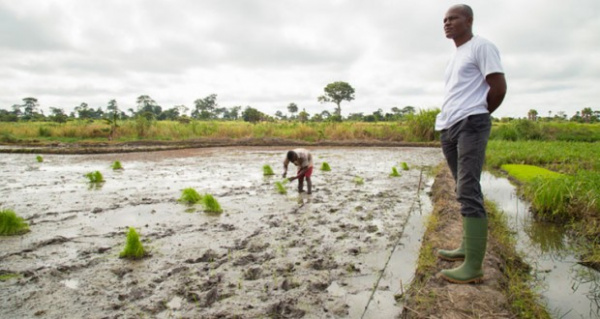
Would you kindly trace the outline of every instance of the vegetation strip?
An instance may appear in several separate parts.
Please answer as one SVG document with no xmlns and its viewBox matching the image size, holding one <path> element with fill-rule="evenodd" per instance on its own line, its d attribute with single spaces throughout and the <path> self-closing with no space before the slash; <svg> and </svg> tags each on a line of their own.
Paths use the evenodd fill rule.
<svg viewBox="0 0 600 319">
<path fill-rule="evenodd" d="M 452 248 L 459 245 L 462 226 L 459 204 L 455 201 L 454 182 L 447 167 L 442 165 L 432 189 L 432 197 L 434 204 L 434 209 L 428 220 L 425 234 L 422 243 L 415 277 L 406 295 L 406 300 L 402 318 L 431 318 L 443 313 L 448 317 L 508 317 L 531 318 L 550 318 L 546 308 L 540 304 L 538 295 L 532 289 L 527 267 L 515 251 L 513 235 L 507 226 L 502 214 L 489 205 L 490 229 L 487 252 L 484 262 L 484 283 L 479 285 L 465 285 L 451 284 L 436 276 L 440 270 L 456 266 L 460 262 L 449 262 L 438 259 L 434 253 L 440 248 Z"/>
<path fill-rule="evenodd" d="M 489 141 L 486 159 L 487 166 L 492 169 L 500 168 L 508 172 L 513 179 L 519 182 L 519 191 L 531 202 L 533 213 L 536 218 L 566 225 L 569 230 L 569 235 L 580 258 L 580 262 L 595 269 L 600 270 L 600 147 L 594 143 L 570 142 L 516 141 L 518 142 Z"/>
</svg>

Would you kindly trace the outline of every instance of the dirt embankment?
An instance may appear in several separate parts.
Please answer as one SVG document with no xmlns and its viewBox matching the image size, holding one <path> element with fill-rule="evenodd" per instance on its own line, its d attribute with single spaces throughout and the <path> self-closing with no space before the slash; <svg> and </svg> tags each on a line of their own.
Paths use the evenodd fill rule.
<svg viewBox="0 0 600 319">
<path fill-rule="evenodd" d="M 114 153 L 124 153 L 146 151 L 153 151 L 174 150 L 194 148 L 221 147 L 244 146 L 294 146 L 317 147 L 329 146 L 342 147 L 438 147 L 440 142 L 406 142 L 371 140 L 324 140 L 312 142 L 288 139 L 274 138 L 243 138 L 239 139 L 223 138 L 205 138 L 180 141 L 156 141 L 146 140 L 127 142 L 83 142 L 77 143 L 41 142 L 37 141 L 24 143 L 8 144 L 4 144 L 4 147 L 0 147 L 0 153 L 26 153 L 49 154 L 91 154 Z"/>
<path fill-rule="evenodd" d="M 446 165 L 436 177 L 432 190 L 432 199 L 434 206 L 429 227 L 424 235 L 420 254 L 421 266 L 416 272 L 414 281 L 407 295 L 407 301 L 401 318 L 519 318 L 520 314 L 511 309 L 510 297 L 507 291 L 508 277 L 505 273 L 507 266 L 507 262 L 512 262 L 511 266 L 523 269 L 526 267 L 514 253 L 514 247 L 506 247 L 494 236 L 494 232 L 490 229 L 486 256 L 484 260 L 484 282 L 480 284 L 472 284 L 462 285 L 450 283 L 439 277 L 439 272 L 443 269 L 453 268 L 459 266 L 461 261 L 450 262 L 439 259 L 434 255 L 438 249 L 454 249 L 460 245 L 462 233 L 462 219 L 460 213 L 460 205 L 455 199 L 455 183 Z M 511 260 L 507 260 L 507 251 L 511 253 Z M 490 223 L 490 228 L 494 227 L 494 223 Z"/>
</svg>

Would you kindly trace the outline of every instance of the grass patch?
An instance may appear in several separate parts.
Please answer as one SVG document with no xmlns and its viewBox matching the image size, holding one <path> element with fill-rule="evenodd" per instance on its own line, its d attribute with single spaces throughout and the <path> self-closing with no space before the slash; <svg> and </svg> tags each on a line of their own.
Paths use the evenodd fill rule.
<svg viewBox="0 0 600 319">
<path fill-rule="evenodd" d="M 392 167 L 392 174 L 391 172 L 390 177 L 399 177 L 401 176 L 396 167 Z"/>
<path fill-rule="evenodd" d="M 95 172 L 92 172 L 85 174 L 85 177 L 87 177 L 90 183 L 95 184 L 97 184 L 105 182 L 105 181 L 102 174 L 98 171 L 93 171 Z"/>
<path fill-rule="evenodd" d="M 117 160 L 112 163 L 111 168 L 114 170 L 122 170 L 123 168 L 123 167 L 120 161 Z"/>
<path fill-rule="evenodd" d="M 29 227 L 26 221 L 22 218 L 16 215 L 15 211 L 8 209 L 0 210 L 0 235 L 5 236 L 18 235 L 23 234 L 29 231 Z"/>
<path fill-rule="evenodd" d="M 562 176 L 562 174 L 540 167 L 532 165 L 520 164 L 505 164 L 501 165 L 501 169 L 507 172 L 511 176 L 521 182 L 525 183 L 529 183 L 538 178 L 548 179 L 552 178 L 556 178 Z"/>
<path fill-rule="evenodd" d="M 42 163 L 43 161 L 43 157 L 41 155 L 37 155 L 36 158 L 36 159 L 38 163 Z"/>
<path fill-rule="evenodd" d="M 181 198 L 180 196 L 179 201 L 188 204 L 192 205 L 197 203 L 201 201 L 202 200 L 202 196 L 193 188 L 186 188 L 182 190 Z"/>
<path fill-rule="evenodd" d="M 321 165 L 321 166 L 320 170 L 323 171 L 331 171 L 330 165 L 327 162 L 323 162 Z"/>
<path fill-rule="evenodd" d="M 263 168 L 263 175 L 266 176 L 271 176 L 276 174 L 274 172 L 270 165 L 264 165 Z"/>
<path fill-rule="evenodd" d="M 140 259 L 146 256 L 146 252 L 139 238 L 139 235 L 133 227 L 129 227 L 129 232 L 128 230 L 126 244 L 124 250 L 120 253 L 119 258 L 135 259 Z"/>
<path fill-rule="evenodd" d="M 205 194 L 202 198 L 202 203 L 204 207 L 204 211 L 211 214 L 221 214 L 223 211 L 220 205 L 216 199 L 210 194 Z"/>
</svg>

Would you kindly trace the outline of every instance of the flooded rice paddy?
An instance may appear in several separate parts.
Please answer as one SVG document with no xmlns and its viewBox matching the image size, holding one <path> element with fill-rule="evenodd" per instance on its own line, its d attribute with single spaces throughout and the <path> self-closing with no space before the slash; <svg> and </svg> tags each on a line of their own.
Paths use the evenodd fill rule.
<svg viewBox="0 0 600 319">
<path fill-rule="evenodd" d="M 313 149 L 315 164 L 312 195 L 298 194 L 295 183 L 286 184 L 288 194 L 280 195 L 274 185 L 280 179 L 285 148 L 214 148 L 156 152 L 91 155 L 44 155 L 40 164 L 32 154 L 3 154 L 0 158 L 0 207 L 11 209 L 30 223 L 31 232 L 18 237 L 0 237 L 0 273 L 19 275 L 14 278 L 0 282 L 0 318 L 221 318 L 242 317 L 371 318 L 392 317 L 400 313 L 402 307 L 393 297 L 402 295 L 412 277 L 423 231 L 423 217 L 432 210 L 426 192 L 432 181 L 421 168 L 437 165 L 443 158 L 438 148 L 333 148 Z M 202 205 L 188 206 L 177 201 L 183 189 L 189 187 L 214 196 L 225 212 L 218 217 L 203 213 Z M 136 228 L 150 257 L 134 261 L 117 258 L 124 245 L 128 227 Z M 97 187 L 90 186 L 84 174 L 100 170 L 106 182 Z M 262 165 L 270 165 L 277 175 L 264 177 Z M 332 172 L 322 172 L 318 169 L 324 160 L 332 167 Z M 109 167 L 117 159 L 125 170 L 115 171 Z M 389 177 L 394 165 L 401 173 L 400 177 Z M 406 162 L 410 170 L 400 171 L 401 162 Z M 355 182 L 356 176 L 365 180 L 361 186 Z"/>
<path fill-rule="evenodd" d="M 529 203 L 520 199 L 517 195 L 516 189 L 507 179 L 494 176 L 484 172 L 482 179 L 483 192 L 487 199 L 495 202 L 499 208 L 507 214 L 510 228 L 517 233 L 517 250 L 521 252 L 525 258 L 525 262 L 532 266 L 532 271 L 548 309 L 554 318 L 600 318 L 600 273 L 591 268 L 580 265 L 563 227 L 559 225 L 537 221 L 532 216 Z"/>
</svg>

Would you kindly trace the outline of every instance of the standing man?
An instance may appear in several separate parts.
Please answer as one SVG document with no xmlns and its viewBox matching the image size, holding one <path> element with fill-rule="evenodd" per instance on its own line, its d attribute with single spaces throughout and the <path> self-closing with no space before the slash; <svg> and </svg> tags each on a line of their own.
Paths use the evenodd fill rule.
<svg viewBox="0 0 600 319">
<path fill-rule="evenodd" d="M 298 169 L 297 172 L 297 176 L 289 178 L 290 183 L 293 179 L 298 179 L 298 190 L 300 193 L 304 191 L 303 188 L 304 179 L 306 178 L 307 186 L 307 194 L 311 194 L 312 186 L 311 177 L 313 169 L 313 164 L 312 157 L 311 153 L 307 150 L 302 148 L 297 148 L 299 149 L 289 150 L 283 163 L 284 168 L 283 177 L 286 178 L 288 165 L 290 162 L 296 165 Z"/>
<path fill-rule="evenodd" d="M 448 260 L 465 260 L 459 267 L 440 271 L 442 278 L 455 283 L 481 282 L 483 278 L 482 265 L 486 249 L 488 221 L 480 184 L 480 179 L 485 157 L 485 152 L 491 128 L 490 114 L 498 108 L 504 99 L 507 88 L 498 50 L 493 43 L 483 38 L 473 35 L 472 28 L 474 18 L 472 9 L 468 5 L 461 4 L 450 7 L 444 18 L 444 30 L 446 37 L 454 41 L 456 49 L 446 68 L 445 75 L 445 94 L 442 108 L 436 119 L 435 129 L 441 132 L 442 150 L 456 183 L 457 200 L 460 204 L 463 223 L 463 236 L 461 246 L 453 250 L 438 250 L 438 257 Z"/>
</svg>

